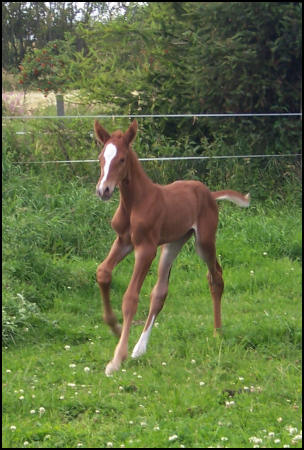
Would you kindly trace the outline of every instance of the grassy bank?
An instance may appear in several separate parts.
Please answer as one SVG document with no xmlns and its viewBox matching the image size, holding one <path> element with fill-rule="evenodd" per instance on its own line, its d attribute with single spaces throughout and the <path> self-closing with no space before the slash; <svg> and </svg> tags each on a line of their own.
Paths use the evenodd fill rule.
<svg viewBox="0 0 304 450">
<path fill-rule="evenodd" d="M 102 322 L 99 290 L 95 282 L 95 271 L 98 263 L 106 256 L 115 235 L 108 225 L 119 200 L 117 195 L 108 203 L 99 202 L 94 193 L 95 183 L 81 178 L 65 179 L 65 167 L 50 174 L 46 168 L 36 173 L 17 169 L 11 174 L 4 188 L 3 225 L 4 338 L 3 367 L 3 446 L 7 448 L 27 447 L 40 448 L 114 447 L 149 448 L 209 447 L 248 448 L 255 446 L 271 448 L 301 447 L 301 209 L 298 204 L 269 201 L 261 203 L 254 199 L 248 211 L 226 203 L 221 206 L 217 245 L 219 257 L 224 270 L 225 290 L 223 298 L 223 338 L 212 338 L 212 306 L 206 278 L 206 268 L 196 255 L 191 240 L 183 249 L 173 267 L 168 298 L 151 337 L 147 354 L 137 361 L 128 359 L 120 372 L 109 378 L 104 375 L 105 366 L 112 356 L 117 341 Z M 157 259 L 153 264 L 143 287 L 138 310 L 130 338 L 130 351 L 139 337 L 149 308 L 149 295 L 156 279 Z M 133 257 L 131 254 L 114 272 L 112 300 L 119 317 L 121 300 L 132 271 Z"/>
</svg>

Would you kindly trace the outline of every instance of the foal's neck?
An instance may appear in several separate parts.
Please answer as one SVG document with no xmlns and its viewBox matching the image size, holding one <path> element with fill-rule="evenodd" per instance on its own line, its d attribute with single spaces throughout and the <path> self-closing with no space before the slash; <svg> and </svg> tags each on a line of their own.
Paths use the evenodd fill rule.
<svg viewBox="0 0 304 450">
<path fill-rule="evenodd" d="M 147 175 L 143 169 L 134 151 L 130 148 L 128 158 L 128 172 L 126 177 L 119 186 L 120 192 L 120 200 L 124 205 L 127 209 L 131 209 L 135 205 L 145 200 L 155 185 L 152 181 Z"/>
</svg>

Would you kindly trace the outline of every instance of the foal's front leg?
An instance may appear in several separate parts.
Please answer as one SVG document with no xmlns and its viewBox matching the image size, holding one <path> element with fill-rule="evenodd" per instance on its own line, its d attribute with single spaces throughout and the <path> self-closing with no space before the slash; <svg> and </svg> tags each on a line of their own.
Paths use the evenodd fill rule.
<svg viewBox="0 0 304 450">
<path fill-rule="evenodd" d="M 118 236 L 115 240 L 109 253 L 105 260 L 98 266 L 96 274 L 97 281 L 99 285 L 104 306 L 104 321 L 109 325 L 113 332 L 115 334 L 119 337 L 121 333 L 121 327 L 118 323 L 117 319 L 112 309 L 110 302 L 110 287 L 112 276 L 112 272 L 115 266 L 128 254 L 132 251 L 133 247 L 131 243 L 130 237 L 126 235 L 127 236 Z"/>
<path fill-rule="evenodd" d="M 123 298 L 122 304 L 123 324 L 121 336 L 115 350 L 113 359 L 108 364 L 105 371 L 106 375 L 110 375 L 115 371 L 119 369 L 123 360 L 127 358 L 128 350 L 128 341 L 131 324 L 134 316 L 137 310 L 138 301 L 140 290 L 150 266 L 156 254 L 157 248 L 155 245 L 146 243 L 136 247 L 135 250 L 135 264 L 131 280 Z"/>
</svg>

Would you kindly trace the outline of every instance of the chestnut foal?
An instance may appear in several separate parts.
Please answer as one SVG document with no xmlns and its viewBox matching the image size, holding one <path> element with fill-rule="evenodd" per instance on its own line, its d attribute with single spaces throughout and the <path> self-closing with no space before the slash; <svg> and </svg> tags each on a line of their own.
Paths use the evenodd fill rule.
<svg viewBox="0 0 304 450">
<path fill-rule="evenodd" d="M 158 270 L 158 280 L 151 293 L 150 310 L 142 334 L 133 351 L 132 357 L 136 358 L 145 353 L 150 333 L 156 317 L 163 307 L 168 290 L 169 277 L 172 264 L 182 247 L 192 234 L 195 234 L 197 252 L 206 263 L 209 270 L 207 275 L 214 308 L 214 333 L 221 328 L 221 298 L 224 286 L 221 268 L 216 258 L 215 242 L 218 219 L 218 210 L 215 200 L 224 199 L 229 200 L 243 207 L 249 206 L 249 195 L 244 196 L 238 192 L 229 190 L 212 192 L 202 183 L 197 181 L 178 181 L 166 186 L 155 184 L 148 178 L 131 146 L 137 131 L 137 123 L 134 119 L 126 132 L 116 131 L 111 135 L 95 120 L 95 131 L 97 139 L 104 147 L 99 156 L 101 174 L 96 187 L 96 193 L 103 200 L 109 200 L 116 186 L 120 189 L 120 203 L 111 223 L 112 227 L 118 234 L 107 257 L 97 268 L 97 278 L 104 304 L 104 320 L 119 338 L 112 361 L 106 367 L 105 375 L 110 375 L 119 368 L 128 353 L 128 339 L 132 321 L 137 309 L 140 290 L 150 266 L 156 255 L 158 245 L 162 246 Z M 123 326 L 119 325 L 110 305 L 110 291 L 111 275 L 114 267 L 134 249 L 135 261 L 132 277 L 122 300 Z"/>
</svg>

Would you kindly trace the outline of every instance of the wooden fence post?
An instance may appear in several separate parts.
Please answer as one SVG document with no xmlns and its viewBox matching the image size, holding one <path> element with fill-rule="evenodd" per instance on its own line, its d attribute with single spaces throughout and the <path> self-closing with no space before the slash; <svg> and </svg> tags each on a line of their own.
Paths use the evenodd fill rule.
<svg viewBox="0 0 304 450">
<path fill-rule="evenodd" d="M 56 97 L 57 115 L 60 116 L 64 116 L 64 102 L 63 95 L 61 94 L 57 94 Z"/>
</svg>

